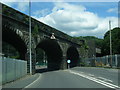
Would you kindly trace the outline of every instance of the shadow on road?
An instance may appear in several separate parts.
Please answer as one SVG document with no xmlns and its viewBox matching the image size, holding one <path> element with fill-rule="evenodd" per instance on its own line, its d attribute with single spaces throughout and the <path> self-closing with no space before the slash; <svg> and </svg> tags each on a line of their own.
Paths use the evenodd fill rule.
<svg viewBox="0 0 120 90">
<path fill-rule="evenodd" d="M 42 73 L 54 71 L 58 71 L 55 69 L 51 69 L 44 68 L 40 69 L 36 69 L 36 73 Z"/>
<path fill-rule="evenodd" d="M 48 69 L 47 68 L 43 68 L 41 69 L 36 69 L 36 73 L 43 73 L 48 71 Z"/>
</svg>

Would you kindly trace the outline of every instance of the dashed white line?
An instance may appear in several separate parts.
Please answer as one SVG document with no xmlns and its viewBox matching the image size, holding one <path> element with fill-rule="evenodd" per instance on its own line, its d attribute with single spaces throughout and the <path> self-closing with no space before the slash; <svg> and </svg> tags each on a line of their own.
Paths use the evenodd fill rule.
<svg viewBox="0 0 120 90">
<path fill-rule="evenodd" d="M 85 72 L 81 72 L 79 73 L 83 73 Z"/>
<path fill-rule="evenodd" d="M 94 77 L 94 75 L 92 74 L 87 74 L 90 76 Z"/>
<path fill-rule="evenodd" d="M 91 77 L 87 75 L 76 72 L 72 71 L 69 71 L 69 72 L 74 74 L 77 75 L 78 75 L 85 78 L 98 83 L 110 88 L 115 88 L 113 89 L 119 88 L 120 90 L 120 87 L 116 85 L 106 82 L 102 80 L 96 79 L 98 78 Z"/>
<path fill-rule="evenodd" d="M 102 77 L 98 77 L 98 78 L 103 80 L 106 81 L 111 82 L 112 84 L 113 81 Z"/>
</svg>

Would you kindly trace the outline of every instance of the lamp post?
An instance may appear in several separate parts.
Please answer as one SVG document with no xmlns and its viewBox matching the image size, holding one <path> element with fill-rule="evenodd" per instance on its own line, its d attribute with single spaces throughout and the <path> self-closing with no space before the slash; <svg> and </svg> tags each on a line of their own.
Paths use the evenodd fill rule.
<svg viewBox="0 0 120 90">
<path fill-rule="evenodd" d="M 95 58 L 96 60 L 94 53 L 93 55 L 93 64 L 94 68 L 96 65 L 96 61 Z"/>
<path fill-rule="evenodd" d="M 110 65 L 112 68 L 112 47 L 111 34 L 111 21 L 109 19 L 109 29 L 110 33 L 109 31 L 110 37 Z"/>
<path fill-rule="evenodd" d="M 29 0 L 29 50 L 30 62 L 30 74 L 32 74 L 32 62 L 31 49 L 31 1 Z"/>
</svg>

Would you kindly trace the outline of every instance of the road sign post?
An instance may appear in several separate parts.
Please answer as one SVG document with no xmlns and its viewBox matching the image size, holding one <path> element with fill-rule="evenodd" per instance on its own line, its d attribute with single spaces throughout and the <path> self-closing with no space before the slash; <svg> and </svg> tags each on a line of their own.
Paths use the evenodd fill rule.
<svg viewBox="0 0 120 90">
<path fill-rule="evenodd" d="M 68 66 L 68 70 L 70 67 L 71 60 L 67 60 Z"/>
</svg>

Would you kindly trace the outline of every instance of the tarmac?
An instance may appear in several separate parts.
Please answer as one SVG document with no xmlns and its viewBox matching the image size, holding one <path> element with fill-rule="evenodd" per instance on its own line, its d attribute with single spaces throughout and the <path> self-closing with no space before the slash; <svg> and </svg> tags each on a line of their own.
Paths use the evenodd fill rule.
<svg viewBox="0 0 120 90">
<path fill-rule="evenodd" d="M 36 80 L 37 80 L 37 79 L 40 75 L 40 73 L 37 73 L 33 75 L 27 75 L 21 78 L 11 82 L 7 83 L 3 85 L 2 86 L 2 90 L 6 90 L 11 89 L 9 90 L 17 89 L 18 90 L 19 89 L 20 90 L 24 88 Z"/>
</svg>

